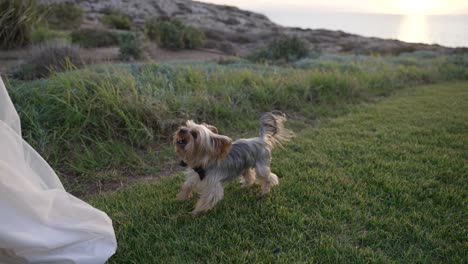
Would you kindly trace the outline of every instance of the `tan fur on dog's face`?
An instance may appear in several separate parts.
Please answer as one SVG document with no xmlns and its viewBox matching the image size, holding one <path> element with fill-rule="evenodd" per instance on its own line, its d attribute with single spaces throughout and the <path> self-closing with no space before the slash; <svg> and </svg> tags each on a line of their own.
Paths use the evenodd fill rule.
<svg viewBox="0 0 468 264">
<path fill-rule="evenodd" d="M 217 134 L 219 130 L 215 127 L 207 124 L 197 124 L 191 120 L 186 122 L 186 126 L 182 126 L 175 134 L 173 140 L 177 155 L 191 167 L 193 168 L 201 166 L 205 166 L 220 159 L 224 159 L 228 153 L 232 145 L 232 141 L 229 137 Z"/>
</svg>

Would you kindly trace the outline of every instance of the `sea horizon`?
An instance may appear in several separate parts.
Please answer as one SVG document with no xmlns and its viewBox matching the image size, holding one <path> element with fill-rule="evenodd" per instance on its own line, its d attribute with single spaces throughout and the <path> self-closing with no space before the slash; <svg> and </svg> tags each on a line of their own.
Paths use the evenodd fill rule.
<svg viewBox="0 0 468 264">
<path fill-rule="evenodd" d="M 468 47 L 468 14 L 450 14 L 420 15 L 416 14 L 410 15 L 378 13 L 336 11 L 315 11 L 288 9 L 287 8 L 282 10 L 274 9 L 252 10 L 252 11 L 264 14 L 273 22 L 282 26 L 302 28 L 303 29 L 317 29 L 338 30 L 367 37 L 373 37 L 387 39 L 396 39 L 411 43 L 436 44 L 453 48 L 458 47 Z"/>
</svg>

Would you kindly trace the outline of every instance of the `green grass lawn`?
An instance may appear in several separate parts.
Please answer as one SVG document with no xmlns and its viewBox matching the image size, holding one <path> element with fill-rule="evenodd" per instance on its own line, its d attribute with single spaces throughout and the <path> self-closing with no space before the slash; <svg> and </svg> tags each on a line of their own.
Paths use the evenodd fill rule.
<svg viewBox="0 0 468 264">
<path fill-rule="evenodd" d="M 316 128 L 309 127 L 297 132 L 297 137 L 282 150 L 275 150 L 272 169 L 280 178 L 280 184 L 267 197 L 260 197 L 258 187 L 242 190 L 237 183 L 232 183 L 226 188 L 225 199 L 207 214 L 194 218 L 189 213 L 195 201 L 176 202 L 175 196 L 183 179 L 181 175 L 165 178 L 153 184 L 140 184 L 115 193 L 91 198 L 92 204 L 108 213 L 113 220 L 119 244 L 117 252 L 109 263 L 184 263 L 193 262 L 258 263 L 277 262 L 281 263 L 320 262 L 338 263 L 349 262 L 429 262 L 462 263 L 467 259 L 467 215 L 468 107 L 468 81 L 404 89 L 394 96 L 375 105 L 358 106 L 348 115 L 322 123 Z"/>
</svg>

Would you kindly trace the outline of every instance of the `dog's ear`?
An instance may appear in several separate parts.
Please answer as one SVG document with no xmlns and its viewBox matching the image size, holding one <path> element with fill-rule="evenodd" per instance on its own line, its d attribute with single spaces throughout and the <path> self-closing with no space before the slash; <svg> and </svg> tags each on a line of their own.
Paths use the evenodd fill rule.
<svg viewBox="0 0 468 264">
<path fill-rule="evenodd" d="M 225 158 L 229 152 L 231 148 L 232 144 L 232 140 L 228 137 L 226 136 L 218 135 L 214 137 L 212 137 L 213 142 L 213 146 L 217 157 L 220 158 Z"/>
<path fill-rule="evenodd" d="M 204 123 L 201 124 L 206 127 L 212 132 L 215 134 L 219 134 L 219 130 L 214 126 Z"/>
</svg>

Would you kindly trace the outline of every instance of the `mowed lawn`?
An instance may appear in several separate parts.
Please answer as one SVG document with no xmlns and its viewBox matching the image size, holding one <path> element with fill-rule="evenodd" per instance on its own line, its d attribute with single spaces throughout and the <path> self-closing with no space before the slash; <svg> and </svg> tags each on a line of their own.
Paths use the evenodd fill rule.
<svg viewBox="0 0 468 264">
<path fill-rule="evenodd" d="M 226 187 L 224 200 L 212 211 L 199 217 L 193 217 L 189 214 L 195 201 L 176 202 L 175 196 L 183 179 L 182 175 L 164 178 L 153 184 L 140 184 L 115 193 L 92 198 L 91 203 L 109 214 L 113 221 L 118 241 L 118 251 L 109 263 L 190 263 L 195 262 L 222 263 L 322 263 L 375 262 L 382 263 L 401 262 L 405 263 L 416 262 L 466 263 L 468 247 L 468 210 L 467 206 L 468 178 L 468 82 L 461 82 L 406 89 L 376 104 L 357 107 L 348 115 L 297 131 L 297 138 L 274 152 L 272 169 L 280 178 L 280 184 L 267 197 L 260 197 L 260 187 L 243 190 L 236 181 Z"/>
</svg>

